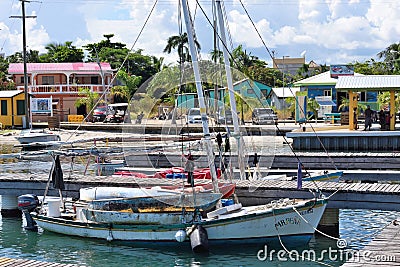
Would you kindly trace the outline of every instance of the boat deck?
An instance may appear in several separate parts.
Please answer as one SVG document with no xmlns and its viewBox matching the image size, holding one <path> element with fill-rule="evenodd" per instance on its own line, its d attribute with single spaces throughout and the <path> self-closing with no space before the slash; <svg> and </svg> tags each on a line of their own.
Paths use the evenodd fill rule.
<svg viewBox="0 0 400 267">
<path fill-rule="evenodd" d="M 266 204 L 274 199 L 283 198 L 292 198 L 305 199 L 314 197 L 310 190 L 314 191 L 318 189 L 327 196 L 333 194 L 329 201 L 328 208 L 376 209 L 387 210 L 395 210 L 400 211 L 400 183 L 365 183 L 321 182 L 303 182 L 303 189 L 297 190 L 297 181 L 268 181 L 258 180 L 254 181 L 244 180 L 240 180 L 236 182 L 236 194 L 244 206 Z M 117 176 L 73 175 L 69 178 L 66 174 L 65 181 L 65 190 L 62 192 L 69 197 L 79 197 L 79 188 L 102 186 L 148 187 L 162 185 L 182 185 L 182 179 L 172 179 L 140 178 Z M 30 194 L 43 195 L 48 178 L 47 176 L 37 174 L 17 173 L 11 173 L 9 174 L 3 174 L 0 180 L 0 195 L 13 195 Z M 58 196 L 59 194 L 57 190 L 49 189 L 49 195 Z M 197 183 L 212 182 L 209 180 L 196 180 Z"/>
</svg>

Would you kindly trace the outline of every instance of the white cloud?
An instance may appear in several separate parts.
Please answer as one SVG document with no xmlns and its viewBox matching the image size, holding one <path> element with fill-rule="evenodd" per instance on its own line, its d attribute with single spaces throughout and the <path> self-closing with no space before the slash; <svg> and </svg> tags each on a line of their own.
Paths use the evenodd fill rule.
<svg viewBox="0 0 400 267">
<path fill-rule="evenodd" d="M 400 28 L 400 3 L 396 0 L 381 1 L 377 0 L 364 1 L 358 0 L 345 1 L 341 0 L 313 0 L 279 1 L 242 0 L 268 47 L 284 55 L 297 54 L 306 49 L 308 58 L 337 62 L 341 61 L 348 62 L 364 57 L 369 58 L 393 43 L 399 42 Z M 38 19 L 27 19 L 28 49 L 35 49 L 44 52 L 44 46 L 51 42 L 63 42 L 73 40 L 75 46 L 80 47 L 88 43 L 98 42 L 104 39 L 103 35 L 112 33 L 116 36 L 111 40 L 125 43 L 129 49 L 137 36 L 154 2 L 153 0 L 119 0 L 101 1 L 53 2 L 49 0 L 43 0 L 42 4 L 29 3 L 28 15 L 38 12 Z M 157 6 L 136 45 L 135 49 L 144 49 L 144 53 L 166 58 L 166 63 L 177 61 L 176 53 L 166 54 L 162 52 L 169 36 L 178 35 L 178 4 L 172 0 L 158 1 Z M 228 16 L 230 32 L 235 46 L 242 44 L 244 48 L 256 56 L 259 50 L 266 55 L 262 43 L 238 0 L 224 2 Z M 10 15 L 20 14 L 20 2 L 15 5 L 0 1 L 0 46 L 8 55 L 22 50 L 21 19 L 8 19 Z M 203 58 L 207 57 L 212 45 L 211 27 L 205 19 L 199 8 L 195 9 L 195 0 L 189 1 L 192 15 L 196 14 L 196 29 L 202 48 Z M 76 18 L 68 20 L 68 16 L 60 20 L 55 19 L 59 10 L 67 11 Z M 211 3 L 200 1 L 211 19 Z"/>
</svg>

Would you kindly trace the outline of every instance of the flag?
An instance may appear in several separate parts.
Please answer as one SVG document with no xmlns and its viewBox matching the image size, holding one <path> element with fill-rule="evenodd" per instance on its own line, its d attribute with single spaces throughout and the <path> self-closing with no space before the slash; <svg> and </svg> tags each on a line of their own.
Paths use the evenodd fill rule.
<svg viewBox="0 0 400 267">
<path fill-rule="evenodd" d="M 302 169 L 301 162 L 298 162 L 297 178 L 297 189 L 301 189 L 302 187 Z"/>
</svg>

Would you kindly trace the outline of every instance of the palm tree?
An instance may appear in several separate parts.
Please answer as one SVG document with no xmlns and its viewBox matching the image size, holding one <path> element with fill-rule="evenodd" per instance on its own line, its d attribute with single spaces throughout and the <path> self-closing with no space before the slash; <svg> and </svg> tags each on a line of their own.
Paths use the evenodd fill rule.
<svg viewBox="0 0 400 267">
<path fill-rule="evenodd" d="M 344 97 L 341 98 L 341 103 L 338 107 L 338 110 L 343 112 L 344 110 L 345 112 L 346 108 L 348 109 L 350 101 L 348 98 Z M 362 104 L 358 102 L 357 103 L 357 114 L 359 115 L 361 111 L 366 109 L 366 105 Z M 378 103 L 379 101 L 379 95 L 378 97 Z"/>
<path fill-rule="evenodd" d="M 92 115 L 93 114 L 91 114 L 99 98 L 99 94 L 90 90 L 90 88 L 78 88 L 78 94 L 79 98 L 76 100 L 75 105 L 77 107 L 79 107 L 85 105 L 88 112 L 90 112 L 89 116 L 87 116 L 88 121 L 91 121 Z"/>
<path fill-rule="evenodd" d="M 221 50 L 215 49 L 217 50 L 212 50 L 210 53 L 212 61 L 217 63 L 218 64 L 223 64 L 223 52 Z"/>
<path fill-rule="evenodd" d="M 394 73 L 398 73 L 400 69 L 399 63 L 400 57 L 400 43 L 394 43 L 389 46 L 384 50 L 378 53 L 377 55 L 379 59 L 384 58 L 384 62 L 388 65 L 389 69 Z"/>
<path fill-rule="evenodd" d="M 307 110 L 313 113 L 314 115 L 315 120 L 317 120 L 318 116 L 318 112 L 319 106 L 318 102 L 313 98 L 308 98 L 307 103 Z M 311 116 L 307 118 L 308 120 L 311 119 Z"/>
<path fill-rule="evenodd" d="M 171 50 L 177 49 L 179 57 L 179 59 L 178 63 L 181 64 L 185 62 L 185 61 L 189 61 L 191 60 L 188 47 L 188 38 L 187 33 L 183 33 L 182 35 L 173 36 L 169 37 L 167 41 L 167 45 L 164 49 L 163 52 L 165 52 L 169 54 L 173 51 Z M 199 49 L 200 51 L 200 44 L 195 39 L 195 44 L 198 50 Z"/>
<path fill-rule="evenodd" d="M 114 86 L 111 90 L 112 95 L 113 93 L 114 102 L 117 103 L 117 102 L 130 101 L 130 100 L 135 93 L 141 81 L 142 77 L 140 76 L 130 75 L 121 69 L 117 74 L 117 78 L 122 81 L 124 85 L 118 86 Z"/>
</svg>

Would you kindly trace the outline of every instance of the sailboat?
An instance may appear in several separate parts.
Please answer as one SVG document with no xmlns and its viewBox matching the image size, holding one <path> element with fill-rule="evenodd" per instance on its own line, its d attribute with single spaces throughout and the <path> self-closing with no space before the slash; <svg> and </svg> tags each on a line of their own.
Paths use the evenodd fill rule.
<svg viewBox="0 0 400 267">
<path fill-rule="evenodd" d="M 110 208 L 112 212 L 125 212 L 131 217 L 128 221 L 117 220 L 114 214 L 98 219 L 97 215 L 105 215 L 107 202 L 116 200 L 103 200 L 98 207 L 92 202 L 84 202 L 83 206 L 60 213 L 60 204 L 50 205 L 46 208 L 38 209 L 39 203 L 36 197 L 27 195 L 20 196 L 18 203 L 19 207 L 23 210 L 30 228 L 34 228 L 36 224 L 44 230 L 69 235 L 105 239 L 109 241 L 116 240 L 139 242 L 168 242 L 189 244 L 194 252 L 208 251 L 209 245 L 230 242 L 242 243 L 251 242 L 264 242 L 280 240 L 291 244 L 295 242 L 307 243 L 313 235 L 320 221 L 329 200 L 320 194 L 313 198 L 304 200 L 282 199 L 263 205 L 249 206 L 245 207 L 240 203 L 229 203 L 224 206 L 210 201 L 209 203 L 213 210 L 201 209 L 194 205 L 192 209 L 188 211 L 186 206 L 182 206 L 176 203 L 168 206 L 175 208 L 180 208 L 180 220 L 165 220 L 161 217 L 167 214 L 167 211 L 151 211 L 136 220 L 131 219 L 140 213 L 139 209 L 132 209 L 132 211 Z M 214 165 L 214 155 L 208 127 L 208 123 L 198 64 L 197 52 L 195 48 L 192 24 L 186 0 L 181 1 L 189 42 L 189 49 L 191 54 L 201 114 L 205 148 L 210 164 L 213 189 L 212 196 L 216 194 L 221 195 L 219 191 L 216 169 Z M 192 190 L 192 196 L 191 201 L 195 204 L 200 194 Z M 222 17 L 221 7 L 218 5 L 219 16 Z M 242 144 L 239 136 L 237 139 L 239 148 Z M 121 198 L 122 202 L 131 201 L 126 198 Z M 159 221 L 154 221 L 154 216 L 159 216 Z M 125 214 L 118 213 L 117 217 Z M 136 200 L 143 200 L 139 196 Z M 138 204 L 134 200 L 132 204 Z M 178 195 L 184 197 L 188 195 Z"/>
</svg>

